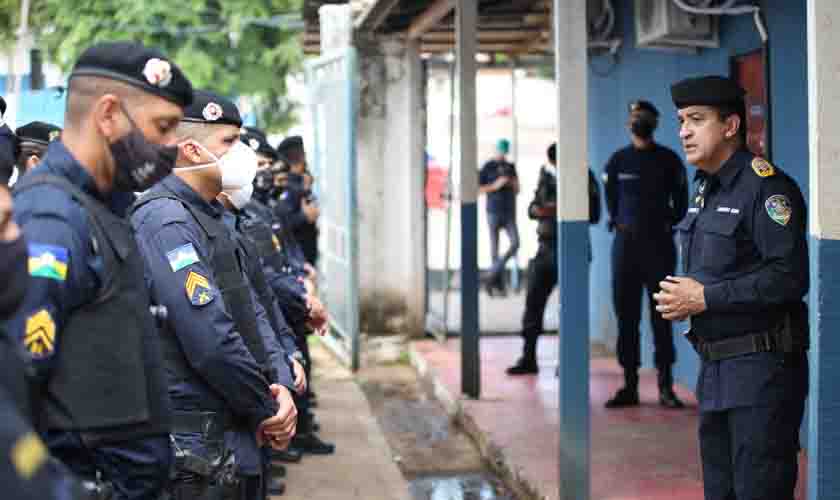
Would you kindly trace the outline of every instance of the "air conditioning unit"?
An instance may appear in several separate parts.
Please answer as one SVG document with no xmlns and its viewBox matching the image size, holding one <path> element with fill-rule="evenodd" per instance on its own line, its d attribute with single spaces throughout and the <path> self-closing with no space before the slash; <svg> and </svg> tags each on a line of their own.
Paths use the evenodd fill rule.
<svg viewBox="0 0 840 500">
<path fill-rule="evenodd" d="M 635 0 L 635 12 L 636 42 L 639 48 L 674 49 L 719 48 L 718 21 L 717 16 L 691 14 L 682 10 L 671 0 Z"/>
</svg>

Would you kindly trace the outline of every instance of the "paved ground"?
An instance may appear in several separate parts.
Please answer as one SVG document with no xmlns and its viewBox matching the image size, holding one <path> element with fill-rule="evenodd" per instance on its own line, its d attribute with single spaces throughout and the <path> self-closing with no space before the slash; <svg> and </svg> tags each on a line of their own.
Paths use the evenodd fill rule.
<svg viewBox="0 0 840 500">
<path fill-rule="evenodd" d="M 538 376 L 507 377 L 502 370 L 515 360 L 521 346 L 521 340 L 513 337 L 482 338 L 481 347 L 483 395 L 479 401 L 460 399 L 460 358 L 458 338 L 441 345 L 432 340 L 413 343 L 413 362 L 436 382 L 438 395 L 451 409 L 461 411 L 460 419 L 467 429 L 481 444 L 482 450 L 521 491 L 532 491 L 534 498 L 556 499 L 558 495 L 558 398 L 556 378 L 556 337 L 543 337 L 539 348 L 541 372 Z M 632 409 L 608 412 L 602 405 L 624 381 L 619 368 L 612 358 L 597 358 L 590 363 L 591 422 L 591 500 L 701 500 L 703 496 L 696 435 L 697 423 L 696 401 L 687 389 L 679 387 L 678 394 L 690 405 L 686 410 L 674 411 L 658 407 L 655 372 L 643 370 L 641 381 L 642 406 Z M 804 498 L 804 459 L 797 499 Z"/>
<path fill-rule="evenodd" d="M 518 293 L 514 293 L 512 289 L 506 297 L 490 297 L 482 290 L 479 296 L 479 306 L 480 330 L 486 334 L 493 333 L 516 334 L 520 332 L 522 315 L 525 308 L 525 289 Z M 452 290 L 449 294 L 448 331 L 458 333 L 461 329 L 461 303 L 460 290 Z M 544 328 L 548 331 L 558 329 L 559 307 L 547 307 L 544 317 Z M 444 292 L 432 290 L 429 294 L 429 308 L 442 318 Z M 549 304 L 559 304 L 556 289 L 549 299 Z"/>
<path fill-rule="evenodd" d="M 342 367 L 320 346 L 316 346 L 313 351 L 316 369 L 315 389 L 319 397 L 319 406 L 317 413 L 322 429 L 320 434 L 323 439 L 336 443 L 337 451 L 335 455 L 323 457 L 305 457 L 303 463 L 288 466 L 287 493 L 274 499 L 293 500 L 409 500 L 409 488 L 393 458 L 387 442 L 372 412 L 365 396 L 348 371 Z"/>
</svg>

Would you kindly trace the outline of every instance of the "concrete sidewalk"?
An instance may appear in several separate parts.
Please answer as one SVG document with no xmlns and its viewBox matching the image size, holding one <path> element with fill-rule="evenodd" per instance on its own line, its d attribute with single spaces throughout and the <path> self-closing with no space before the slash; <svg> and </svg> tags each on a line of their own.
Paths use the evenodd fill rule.
<svg viewBox="0 0 840 500">
<path fill-rule="evenodd" d="M 286 495 L 271 498 L 279 500 L 410 500 L 409 488 L 398 467 L 393 460 L 391 451 L 363 393 L 348 370 L 339 365 L 323 346 L 315 345 L 312 350 L 316 372 L 314 389 L 318 395 L 319 407 L 315 410 L 321 426 L 320 436 L 325 440 L 336 444 L 337 450 L 334 455 L 322 457 L 306 456 L 300 464 L 287 464 Z"/>
</svg>

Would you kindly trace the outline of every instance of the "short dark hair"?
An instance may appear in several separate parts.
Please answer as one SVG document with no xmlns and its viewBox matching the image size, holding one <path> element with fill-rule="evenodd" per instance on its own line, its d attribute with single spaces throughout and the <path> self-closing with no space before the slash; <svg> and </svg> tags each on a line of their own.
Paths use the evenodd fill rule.
<svg viewBox="0 0 840 500">
<path fill-rule="evenodd" d="M 547 152 L 547 156 L 550 162 L 552 163 L 556 163 L 556 143 L 553 143 L 548 147 Z"/>
<path fill-rule="evenodd" d="M 747 126 L 745 106 L 743 102 L 735 103 L 720 104 L 712 106 L 717 110 L 720 120 L 724 121 L 731 116 L 735 115 L 739 117 L 740 123 L 738 131 L 738 136 L 742 139 L 743 144 L 747 144 Z"/>
</svg>

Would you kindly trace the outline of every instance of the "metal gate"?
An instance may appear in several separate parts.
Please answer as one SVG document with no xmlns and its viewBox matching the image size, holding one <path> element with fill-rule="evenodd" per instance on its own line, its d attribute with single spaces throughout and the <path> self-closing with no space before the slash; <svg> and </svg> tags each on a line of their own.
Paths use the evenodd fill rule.
<svg viewBox="0 0 840 500">
<path fill-rule="evenodd" d="M 319 268 L 321 296 L 329 311 L 330 329 L 324 340 L 354 371 L 359 368 L 359 293 L 356 172 L 357 58 L 353 47 L 333 51 L 305 64 L 305 76 L 311 125 L 311 151 L 308 155 L 312 172 L 316 179 L 315 192 L 320 204 Z"/>
</svg>

